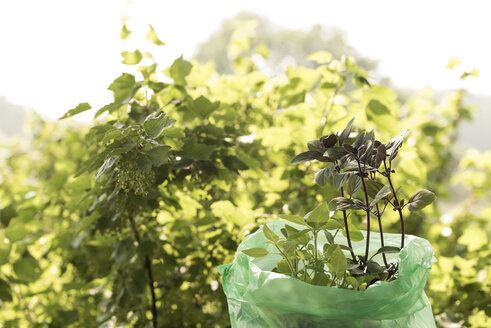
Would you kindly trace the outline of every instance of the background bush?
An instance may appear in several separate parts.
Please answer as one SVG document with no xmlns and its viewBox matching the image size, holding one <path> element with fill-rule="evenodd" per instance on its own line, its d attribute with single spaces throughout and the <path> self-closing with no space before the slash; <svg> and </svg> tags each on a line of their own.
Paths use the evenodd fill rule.
<svg viewBox="0 0 491 328">
<path fill-rule="evenodd" d="M 157 74 L 162 68 L 155 63 L 138 67 L 138 74 L 124 73 L 109 86 L 115 101 L 96 111 L 97 120 L 89 126 L 68 121 L 46 122 L 37 117 L 31 119 L 29 141 L 5 145 L 1 152 L 0 221 L 0 320 L 4 327 L 77 327 L 150 326 L 152 321 L 152 302 L 156 307 L 159 327 L 227 327 L 229 323 L 226 300 L 220 287 L 216 265 L 232 262 L 238 242 L 277 214 L 301 214 L 313 209 L 318 202 L 331 199 L 336 192 L 313 182 L 316 164 L 289 165 L 291 158 L 304 149 L 305 142 L 340 129 L 354 116 L 356 127 L 376 130 L 381 142 L 407 128 L 409 135 L 398 159 L 396 185 L 404 186 L 403 193 L 411 196 L 421 185 L 435 192 L 439 198 L 437 205 L 408 216 L 406 232 L 430 239 L 439 261 L 434 265 L 427 289 L 439 325 L 443 327 L 465 326 L 488 327 L 490 302 L 489 239 L 491 153 L 469 150 L 464 154 L 456 154 L 453 150 L 457 130 L 462 121 L 471 118 L 472 109 L 462 104 L 463 90 L 447 95 L 440 103 L 422 94 L 402 100 L 394 90 L 372 83 L 370 76 L 350 58 L 335 59 L 327 52 L 316 52 L 309 57 L 313 67 L 287 67 L 285 74 L 271 77 L 260 71 L 252 57 L 265 54 L 264 47 L 254 48 L 250 33 L 233 33 L 228 50 L 234 74 L 218 74 L 212 64 L 200 64 L 179 58 L 165 70 L 167 78 L 159 81 Z M 398 219 L 395 213 L 384 220 L 385 232 L 399 232 Z M 138 65 L 143 56 L 140 52 L 124 53 L 126 64 Z M 352 229 L 363 228 L 363 217 L 352 216 Z M 90 109 L 89 104 L 81 104 L 65 116 Z M 152 280 L 155 294 L 153 302 L 149 286 Z M 456 192 L 456 186 L 465 186 L 467 192 Z"/>
</svg>

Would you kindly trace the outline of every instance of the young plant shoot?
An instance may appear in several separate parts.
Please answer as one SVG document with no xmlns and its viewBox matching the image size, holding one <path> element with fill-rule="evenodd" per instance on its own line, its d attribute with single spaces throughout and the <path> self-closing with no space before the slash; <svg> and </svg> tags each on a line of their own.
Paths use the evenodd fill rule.
<svg viewBox="0 0 491 328">
<path fill-rule="evenodd" d="M 400 134 L 386 143 L 376 140 L 374 132 L 358 131 L 352 134 L 353 118 L 343 131 L 324 136 L 317 140 L 307 142 L 308 150 L 294 157 L 291 163 L 298 163 L 316 160 L 328 164 L 315 174 L 315 181 L 323 187 L 330 183 L 335 190 L 339 191 L 339 196 L 322 203 L 304 217 L 297 215 L 280 215 L 280 218 L 295 225 L 286 224 L 279 236 L 264 224 L 263 231 L 268 243 L 274 246 L 274 254 L 282 255 L 273 271 L 285 274 L 315 285 L 352 289 L 361 291 L 377 281 L 390 281 L 398 278 L 398 266 L 396 262 L 389 262 L 386 257 L 386 253 L 399 253 L 404 246 L 405 235 L 403 210 L 418 211 L 435 201 L 435 193 L 424 189 L 417 192 L 406 202 L 402 197 L 401 191 L 395 188 L 392 179 L 394 161 L 403 143 L 406 133 Z M 389 206 L 397 212 L 400 218 L 401 234 L 400 246 L 385 246 L 384 241 L 382 218 Z M 362 211 L 366 220 L 366 233 L 364 237 L 358 229 L 350 231 L 348 219 L 354 211 Z M 380 245 L 370 245 L 371 217 L 377 218 L 380 236 Z M 266 248 L 253 248 L 242 251 L 248 255 L 254 257 L 267 257 L 270 253 Z M 361 241 L 365 239 L 365 250 L 363 254 L 355 254 L 351 241 Z M 346 245 L 341 244 L 334 239 L 340 231 L 346 238 Z M 383 263 L 379 263 L 373 259 L 377 254 L 382 254 Z M 327 241 L 321 245 L 318 238 L 322 234 Z M 370 256 L 370 246 L 379 248 Z M 337 212 L 342 212 L 342 218 L 336 217 Z"/>
</svg>

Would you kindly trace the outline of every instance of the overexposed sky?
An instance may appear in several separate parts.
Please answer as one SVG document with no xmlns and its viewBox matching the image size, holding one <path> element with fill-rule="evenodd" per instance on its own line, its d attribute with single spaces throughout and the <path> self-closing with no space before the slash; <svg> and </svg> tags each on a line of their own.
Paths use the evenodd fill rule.
<svg viewBox="0 0 491 328">
<path fill-rule="evenodd" d="M 150 51 L 162 66 L 169 65 L 181 54 L 190 59 L 197 44 L 206 40 L 209 35 L 218 28 L 222 19 L 231 17 L 243 10 L 256 12 L 287 28 L 308 30 L 315 23 L 341 28 L 346 31 L 348 43 L 365 56 L 378 60 L 380 75 L 389 77 L 397 87 L 421 88 L 427 86 L 439 89 L 466 87 L 471 92 L 491 95 L 491 45 L 489 41 L 491 5 L 488 1 L 417 0 L 407 1 L 318 1 L 310 0 L 296 1 L 254 0 L 242 1 L 136 0 L 132 1 L 112 0 L 0 0 L 0 96 L 6 96 L 10 102 L 31 107 L 51 118 L 58 118 L 67 110 L 82 102 L 89 102 L 93 107 L 98 108 L 111 101 L 111 93 L 105 89 L 123 71 L 131 71 L 130 67 L 122 64 L 120 52 L 138 49 L 142 52 Z M 462 70 L 476 68 L 481 72 L 478 79 L 471 77 L 462 83 L 457 72 L 450 72 L 445 67 L 451 56 L 463 59 Z M 158 47 L 145 40 L 148 24 L 152 24 L 161 40 L 168 44 L 163 47 Z M 128 28 L 134 32 L 127 41 L 119 40 L 122 15 L 129 15 Z"/>
</svg>

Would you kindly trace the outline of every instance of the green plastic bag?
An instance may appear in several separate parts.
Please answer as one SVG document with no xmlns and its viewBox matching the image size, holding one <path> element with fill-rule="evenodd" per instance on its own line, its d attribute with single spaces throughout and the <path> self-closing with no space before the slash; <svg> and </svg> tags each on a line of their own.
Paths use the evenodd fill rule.
<svg viewBox="0 0 491 328">
<path fill-rule="evenodd" d="M 262 258 L 251 258 L 240 250 L 258 247 L 265 248 L 275 253 L 274 245 L 267 244 L 261 229 L 247 237 L 239 246 L 237 255 L 233 263 L 219 266 L 218 270 L 222 276 L 222 285 L 227 298 L 232 327 L 276 327 L 280 328 L 297 327 L 397 327 L 425 328 L 436 327 L 429 301 L 423 290 L 434 259 L 431 244 L 424 239 L 409 235 L 405 239 L 405 246 L 399 254 L 387 254 L 387 261 L 392 262 L 399 262 L 399 278 L 390 282 L 377 282 L 364 291 L 359 291 L 312 285 L 286 275 L 272 272 L 280 256 L 271 254 Z M 398 246 L 400 242 L 400 234 L 384 234 L 384 246 Z M 370 237 L 371 255 L 380 247 L 379 232 L 372 232 Z M 286 222 L 279 220 L 268 223 L 268 227 L 279 235 Z M 352 242 L 355 254 L 363 254 L 365 249 L 365 241 Z M 339 233 L 334 240 L 339 244 L 346 244 L 346 238 Z M 319 233 L 319 248 L 328 241 Z M 377 255 L 373 258 L 381 264 L 383 256 Z"/>
</svg>

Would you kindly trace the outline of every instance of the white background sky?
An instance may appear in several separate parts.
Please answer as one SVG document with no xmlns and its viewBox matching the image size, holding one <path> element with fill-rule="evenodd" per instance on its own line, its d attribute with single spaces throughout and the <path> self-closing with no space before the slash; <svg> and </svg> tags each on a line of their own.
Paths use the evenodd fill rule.
<svg viewBox="0 0 491 328">
<path fill-rule="evenodd" d="M 315 23 L 341 28 L 346 32 L 348 42 L 363 55 L 379 61 L 379 73 L 390 78 L 397 87 L 419 88 L 430 86 L 436 89 L 465 87 L 471 92 L 491 95 L 491 1 L 429 1 L 327 1 L 299 0 L 293 1 L 256 0 L 240 1 L 136 0 L 132 1 L 110 0 L 43 0 L 0 0 L 0 96 L 6 96 L 10 102 L 31 107 L 51 118 L 58 118 L 67 110 L 85 101 L 97 108 L 111 101 L 111 93 L 105 88 L 128 67 L 121 63 L 120 51 L 149 50 L 161 65 L 169 64 L 181 54 L 190 59 L 197 44 L 206 40 L 210 34 L 218 28 L 222 19 L 231 17 L 243 10 L 256 12 L 287 28 L 308 30 Z M 450 57 L 463 58 L 462 69 L 479 68 L 480 77 L 459 81 L 457 73 L 444 69 Z M 148 24 L 152 24 L 158 35 L 168 45 L 158 48 L 145 40 Z M 128 27 L 133 33 L 128 41 L 120 41 L 121 15 L 129 15 Z"/>
</svg>

